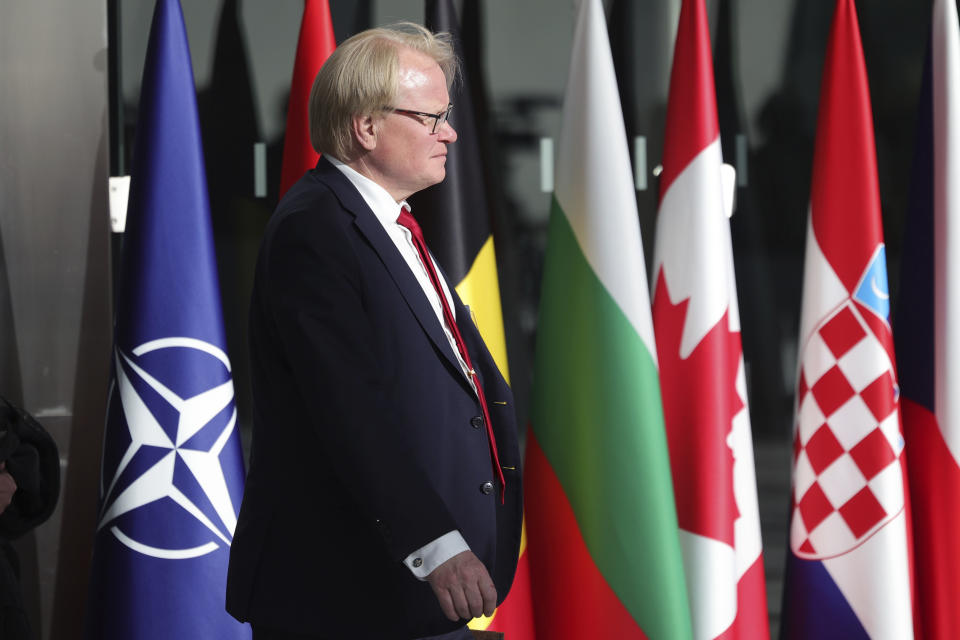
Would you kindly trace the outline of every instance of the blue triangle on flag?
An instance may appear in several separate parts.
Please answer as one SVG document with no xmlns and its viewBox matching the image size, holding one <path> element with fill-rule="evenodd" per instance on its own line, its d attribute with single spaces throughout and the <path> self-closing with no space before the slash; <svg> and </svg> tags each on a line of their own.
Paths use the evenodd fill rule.
<svg viewBox="0 0 960 640">
<path fill-rule="evenodd" d="M 785 578 L 785 586 L 780 637 L 784 640 L 807 640 L 815 638 L 819 640 L 869 640 L 869 636 L 846 599 L 833 580 L 821 561 L 800 559 L 788 551 Z"/>
</svg>

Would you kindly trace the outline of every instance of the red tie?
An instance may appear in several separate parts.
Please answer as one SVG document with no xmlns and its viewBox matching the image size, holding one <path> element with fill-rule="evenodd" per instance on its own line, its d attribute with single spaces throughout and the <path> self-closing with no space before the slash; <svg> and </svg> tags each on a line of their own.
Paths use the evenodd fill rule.
<svg viewBox="0 0 960 640">
<path fill-rule="evenodd" d="M 421 228 L 407 208 L 403 206 L 397 222 L 411 231 L 413 243 L 432 283 L 440 299 L 444 319 L 453 336 L 460 354 L 474 383 L 486 426 L 492 461 L 493 470 L 500 483 L 500 495 L 502 504 L 505 498 L 505 481 L 499 461 L 495 440 L 486 399 L 479 379 L 472 365 L 470 357 L 458 328 L 437 274 L 435 270 L 424 240 Z"/>
</svg>

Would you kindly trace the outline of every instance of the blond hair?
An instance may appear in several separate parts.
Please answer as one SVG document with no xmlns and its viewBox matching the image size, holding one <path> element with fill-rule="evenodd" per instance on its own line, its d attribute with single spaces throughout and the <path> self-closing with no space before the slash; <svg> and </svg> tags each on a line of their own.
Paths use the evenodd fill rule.
<svg viewBox="0 0 960 640">
<path fill-rule="evenodd" d="M 370 29 L 354 35 L 338 46 L 321 68 L 314 81 L 309 99 L 309 119 L 311 144 L 318 153 L 326 153 L 348 162 L 352 147 L 351 121 L 355 115 L 371 115 L 386 111 L 392 106 L 399 90 L 399 48 L 405 47 L 427 55 L 437 63 L 446 78 L 448 91 L 458 71 L 459 64 L 453 49 L 450 36 L 446 33 L 433 33 L 420 25 L 409 22 L 401 22 L 387 27 Z"/>
</svg>

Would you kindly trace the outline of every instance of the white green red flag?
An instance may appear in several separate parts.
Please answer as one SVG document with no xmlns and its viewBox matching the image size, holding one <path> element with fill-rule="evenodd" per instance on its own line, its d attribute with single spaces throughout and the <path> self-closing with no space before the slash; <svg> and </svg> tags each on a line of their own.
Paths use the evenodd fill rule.
<svg viewBox="0 0 960 640">
<path fill-rule="evenodd" d="M 838 0 L 825 59 L 815 144 L 799 342 L 799 363 L 794 431 L 792 511 L 785 585 L 782 637 L 787 639 L 836 637 L 902 640 L 913 637 L 909 512 L 899 400 L 893 344 L 872 116 L 866 71 L 853 0 Z"/>
<path fill-rule="evenodd" d="M 729 220 L 724 206 L 721 150 L 707 16 L 703 0 L 682 1 L 670 86 L 654 258 L 653 318 L 660 369 L 660 379 L 681 542 L 695 639 L 756 639 L 769 637 L 758 503 Z"/>
<path fill-rule="evenodd" d="M 528 529 L 531 578 L 538 637 L 560 640 L 590 638 L 643 638 L 690 639 L 690 620 L 677 529 L 645 269 L 631 167 L 601 0 L 583 0 L 579 6 L 563 112 L 540 306 L 530 430 L 527 440 L 525 506 Z"/>
<path fill-rule="evenodd" d="M 934 0 L 930 50 L 921 92 L 910 201 L 904 243 L 899 300 L 895 321 L 904 431 L 906 439 L 915 554 L 918 638 L 960 638 L 960 607 L 956 606 L 960 587 L 960 547 L 955 539 L 960 528 L 960 29 L 955 0 Z"/>
</svg>

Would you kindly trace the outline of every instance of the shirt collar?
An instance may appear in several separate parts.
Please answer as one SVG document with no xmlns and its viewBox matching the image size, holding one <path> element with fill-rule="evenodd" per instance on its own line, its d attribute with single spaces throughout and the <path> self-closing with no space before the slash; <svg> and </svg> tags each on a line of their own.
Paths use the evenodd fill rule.
<svg viewBox="0 0 960 640">
<path fill-rule="evenodd" d="M 366 203 L 384 227 L 390 224 L 396 224 L 402 207 L 411 208 L 405 199 L 398 204 L 385 189 L 374 181 L 356 171 L 356 170 L 330 155 L 326 154 L 326 158 L 339 170 L 344 174 L 351 183 L 355 186 Z"/>
</svg>

